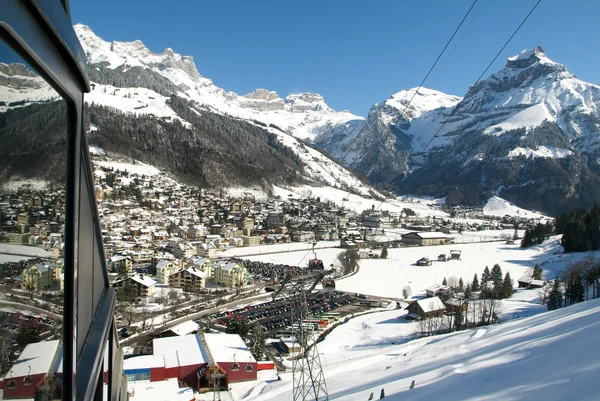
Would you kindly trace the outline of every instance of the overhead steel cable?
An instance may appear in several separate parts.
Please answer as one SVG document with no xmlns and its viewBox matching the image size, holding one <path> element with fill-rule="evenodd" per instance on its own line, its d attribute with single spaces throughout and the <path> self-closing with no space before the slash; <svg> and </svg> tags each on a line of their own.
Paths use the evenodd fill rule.
<svg viewBox="0 0 600 401">
<path fill-rule="evenodd" d="M 474 0 L 474 1 L 451 36 L 423 79 L 414 93 L 400 114 L 398 118 L 402 117 L 412 102 L 435 67 L 452 41 L 463 24 L 471 12 L 478 1 L 479 0 Z M 366 172 L 371 166 L 378 154 L 381 148 L 392 133 L 392 130 L 386 126 L 384 126 L 388 132 L 373 154 L 364 170 Z M 348 196 L 344 198 L 340 207 L 348 200 L 350 193 L 360 181 L 357 179 L 354 184 L 348 192 Z M 395 121 L 393 127 L 399 121 Z"/>
<path fill-rule="evenodd" d="M 492 60 L 487 66 L 473 85 L 469 89 L 465 95 L 463 99 L 467 98 L 470 93 L 476 86 L 481 80 L 486 73 L 513 38 L 528 19 L 536 8 L 541 2 L 541 0 L 538 0 L 534 6 L 508 39 L 501 48 L 496 54 Z M 432 137 L 419 153 L 420 154 L 424 153 L 427 148 L 431 143 L 438 135 L 444 127 L 448 122 L 454 115 L 463 103 L 463 101 L 459 102 Z M 410 171 L 410 165 L 408 170 Z"/>
<path fill-rule="evenodd" d="M 470 93 L 482 79 L 493 64 L 525 23 L 529 18 L 542 0 L 538 0 L 526 16 L 521 22 L 491 61 L 480 75 L 474 84 L 468 90 L 463 99 L 467 98 Z M 436 138 L 447 123 L 452 118 L 463 103 L 461 100 L 453 109 L 448 117 L 444 121 L 436 132 L 417 155 L 422 155 L 435 138 Z M 411 162 L 408 166 L 408 172 L 410 172 L 415 162 Z M 378 210 L 386 199 L 384 198 L 375 210 Z"/>
</svg>

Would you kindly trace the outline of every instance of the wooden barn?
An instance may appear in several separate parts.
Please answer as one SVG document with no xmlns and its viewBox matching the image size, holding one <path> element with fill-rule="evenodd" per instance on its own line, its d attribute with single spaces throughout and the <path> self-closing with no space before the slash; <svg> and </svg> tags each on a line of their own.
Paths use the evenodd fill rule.
<svg viewBox="0 0 600 401">
<path fill-rule="evenodd" d="M 405 309 L 409 312 L 407 318 L 412 319 L 419 319 L 442 315 L 446 310 L 444 303 L 437 297 L 431 297 L 433 298 L 428 298 L 414 301 L 408 305 Z"/>
</svg>

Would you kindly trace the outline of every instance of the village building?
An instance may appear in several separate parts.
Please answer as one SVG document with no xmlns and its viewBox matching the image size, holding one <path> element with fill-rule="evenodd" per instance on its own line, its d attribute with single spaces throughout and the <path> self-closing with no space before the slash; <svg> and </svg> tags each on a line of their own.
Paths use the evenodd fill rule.
<svg viewBox="0 0 600 401">
<path fill-rule="evenodd" d="M 454 298 L 449 298 L 443 302 L 446 307 L 447 312 L 456 312 L 460 311 L 464 313 L 466 313 L 468 309 L 468 301 L 463 299 L 456 298 L 452 297 Z"/>
<path fill-rule="evenodd" d="M 436 284 L 425 289 L 427 297 L 444 296 L 449 296 L 451 290 L 448 286 L 444 285 L 438 285 Z"/>
<path fill-rule="evenodd" d="M 156 265 L 156 278 L 159 283 L 164 284 L 169 284 L 169 277 L 174 273 L 180 270 L 179 262 L 173 262 L 175 261 L 163 259 L 158 261 Z"/>
<path fill-rule="evenodd" d="M 152 301 L 152 297 L 155 291 L 156 280 L 150 277 L 137 274 L 116 281 L 112 284 L 116 289 L 123 288 L 129 288 L 134 290 L 136 299 L 140 301 L 147 302 Z"/>
<path fill-rule="evenodd" d="M 546 285 L 546 281 L 542 280 L 536 280 L 529 276 L 523 276 L 518 279 L 518 287 L 521 288 L 525 288 L 529 289 L 540 288 L 544 287 Z"/>
<path fill-rule="evenodd" d="M 212 243 L 201 243 L 197 245 L 196 255 L 204 257 L 211 259 L 214 259 L 219 251 L 219 249 Z"/>
<path fill-rule="evenodd" d="M 120 274 L 127 275 L 132 273 L 132 268 L 133 264 L 132 259 L 130 256 L 119 255 L 115 255 L 108 260 L 111 271 L 116 272 Z"/>
<path fill-rule="evenodd" d="M 168 279 L 169 286 L 173 287 L 180 288 L 187 292 L 193 292 L 197 293 L 202 291 L 205 287 L 207 274 L 203 271 L 194 267 L 190 267 L 171 274 Z"/>
<path fill-rule="evenodd" d="M 439 232 L 410 232 L 401 236 L 402 242 L 408 245 L 418 245 L 422 246 L 437 245 L 443 245 L 448 244 L 452 242 L 453 237 L 449 236 L 446 234 Z"/>
<path fill-rule="evenodd" d="M 247 284 L 247 272 L 246 268 L 236 263 L 224 260 L 222 260 L 215 263 L 213 267 L 213 276 L 212 278 L 215 283 L 232 288 L 238 286 L 242 283 L 245 285 Z"/>
<path fill-rule="evenodd" d="M 25 268 L 22 274 L 23 278 L 23 288 L 25 289 L 27 283 L 35 282 L 35 290 L 45 290 L 58 284 L 59 278 L 62 272 L 61 267 L 48 262 L 40 262 Z"/>
<path fill-rule="evenodd" d="M 437 297 L 432 297 L 411 302 L 405 309 L 409 312 L 407 318 L 412 319 L 419 319 L 426 318 L 443 315 L 446 309 L 444 303 Z"/>
<path fill-rule="evenodd" d="M 62 350 L 59 349 L 60 340 L 53 340 L 27 344 L 17 360 L 3 378 L 2 383 L 3 399 L 37 399 L 37 392 L 40 387 L 55 382 L 55 372 L 57 372 L 61 359 Z"/>
<path fill-rule="evenodd" d="M 214 263 L 211 259 L 199 256 L 193 256 L 183 260 L 182 264 L 184 268 L 194 268 L 202 271 L 206 273 L 206 278 L 211 278 L 213 274 L 213 267 Z"/>
</svg>

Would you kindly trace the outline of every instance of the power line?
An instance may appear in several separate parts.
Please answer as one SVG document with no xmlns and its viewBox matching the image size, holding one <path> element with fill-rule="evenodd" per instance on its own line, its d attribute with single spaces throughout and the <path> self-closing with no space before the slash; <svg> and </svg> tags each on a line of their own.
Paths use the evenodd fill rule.
<svg viewBox="0 0 600 401">
<path fill-rule="evenodd" d="M 469 89 L 465 95 L 463 99 L 468 97 L 470 93 L 482 79 L 493 64 L 518 32 L 532 14 L 537 7 L 541 2 L 541 0 L 538 0 L 536 3 L 526 16 L 504 44 L 484 70 L 480 75 L 476 81 Z M 451 118 L 455 115 L 457 111 L 463 103 L 461 100 L 454 108 L 448 117 L 444 121 L 436 132 L 418 154 L 423 154 L 428 147 L 432 142 L 438 136 L 441 131 Z M 379 205 L 376 210 L 378 210 L 381 206 L 385 200 L 384 198 Z M 409 166 L 408 171 L 411 171 L 411 166 L 415 163 L 411 163 Z"/>
<path fill-rule="evenodd" d="M 435 67 L 444 53 L 471 12 L 478 1 L 479 0 L 474 0 L 474 1 L 451 36 L 423 79 L 415 92 L 400 114 L 398 118 L 402 117 L 412 102 Z M 384 126 L 388 132 L 369 160 L 364 170 L 366 172 L 370 168 L 381 148 L 392 133 L 392 130 L 386 126 Z M 349 199 L 350 191 L 353 190 L 360 181 L 357 179 L 354 184 L 348 192 L 348 195 L 344 198 L 340 207 L 342 207 L 345 201 Z M 396 122 L 391 126 L 395 126 Z"/>
<path fill-rule="evenodd" d="M 468 97 L 470 93 L 481 80 L 486 73 L 502 52 L 511 41 L 516 34 L 528 19 L 536 8 L 540 4 L 541 0 L 538 0 L 537 2 L 527 15 L 512 34 L 502 47 L 496 54 L 492 60 L 481 74 L 477 80 L 469 89 L 465 95 L 463 99 Z M 463 103 L 464 102 L 459 102 L 447 118 L 421 151 L 418 153 L 424 153 L 427 148 L 431 143 L 435 139 L 446 124 L 454 115 Z"/>
</svg>

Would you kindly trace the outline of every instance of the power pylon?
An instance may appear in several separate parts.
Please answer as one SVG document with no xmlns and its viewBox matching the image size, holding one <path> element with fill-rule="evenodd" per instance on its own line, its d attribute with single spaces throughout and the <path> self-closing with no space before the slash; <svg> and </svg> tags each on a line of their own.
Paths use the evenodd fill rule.
<svg viewBox="0 0 600 401">
<path fill-rule="evenodd" d="M 307 296 L 323 278 L 325 274 L 321 273 L 316 276 L 312 282 L 300 282 L 293 284 L 289 292 L 290 297 L 296 305 L 295 314 L 297 325 L 296 332 L 294 337 L 299 346 L 300 350 L 293 362 L 293 401 L 328 401 L 329 399 L 321 362 L 314 337 L 313 329 L 304 326 L 302 323 L 309 315 Z"/>
</svg>

